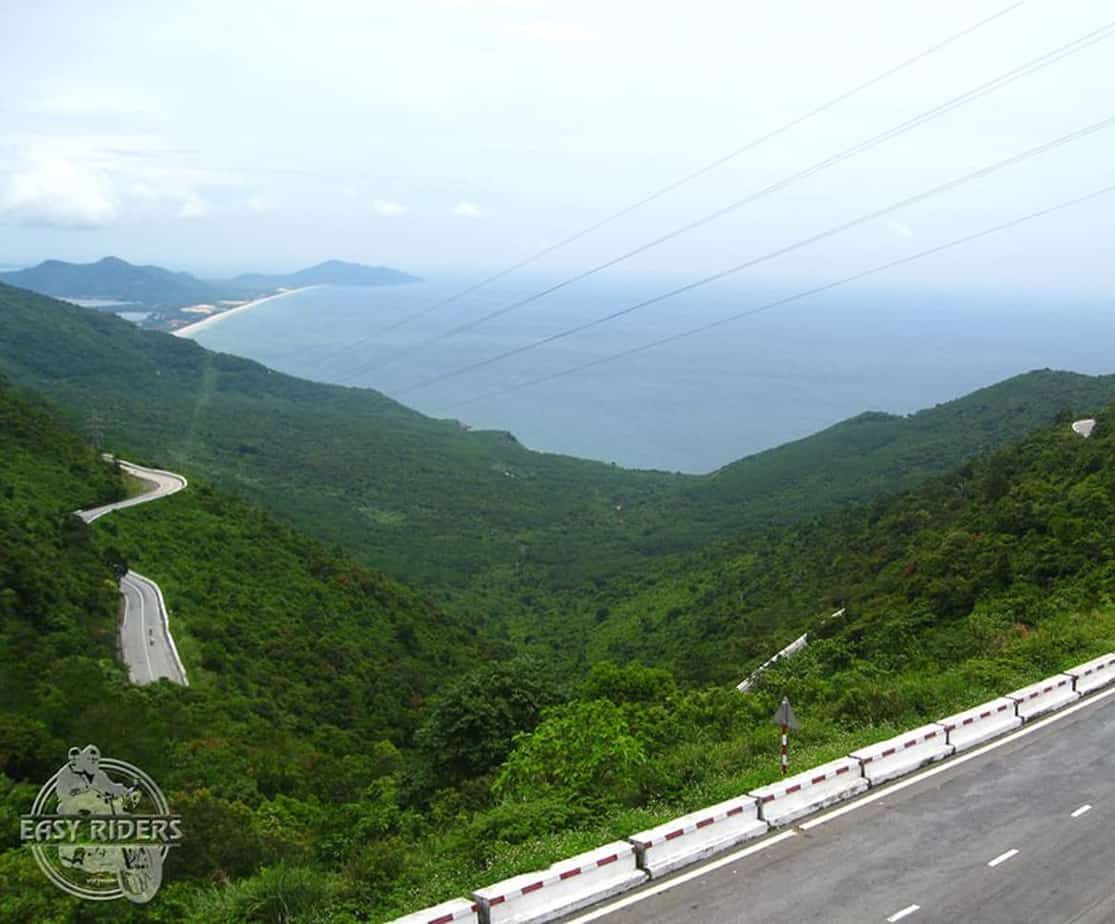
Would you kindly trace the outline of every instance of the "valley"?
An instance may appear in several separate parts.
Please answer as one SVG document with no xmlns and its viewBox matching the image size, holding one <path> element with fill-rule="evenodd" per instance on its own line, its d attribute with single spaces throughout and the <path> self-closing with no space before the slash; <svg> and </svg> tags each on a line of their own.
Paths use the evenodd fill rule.
<svg viewBox="0 0 1115 924">
<path fill-rule="evenodd" d="M 0 718 L 13 806 L 77 726 L 139 756 L 165 780 L 200 844 L 175 860 L 182 914 L 191 921 L 241 915 L 259 889 L 281 888 L 300 908 L 371 909 L 380 921 L 658 823 L 772 779 L 770 711 L 788 695 L 803 722 L 793 759 L 813 765 L 1115 647 L 1110 541 L 1112 379 L 1039 371 L 906 418 L 872 413 L 702 477 L 636 471 L 525 450 L 510 434 L 473 432 L 417 414 L 377 393 L 304 382 L 93 311 L 0 287 L 0 352 L 5 418 L 8 547 L 37 551 L 7 562 L 4 663 L 23 662 L 1 689 Z M 114 652 L 114 567 L 146 574 L 164 592 L 191 686 L 131 685 Z M 65 512 L 125 497 L 123 473 L 97 456 L 103 450 L 187 474 L 191 489 L 97 519 L 89 532 Z M 144 717 L 145 747 L 104 713 L 81 712 L 65 721 L 39 705 L 90 682 L 97 663 L 96 700 Z M 745 697 L 733 688 L 740 678 L 801 632 L 810 632 L 809 648 L 767 669 Z M 45 605 L 53 615 L 39 630 L 59 639 L 44 650 L 31 641 L 29 618 Z M 216 874 L 238 883 L 212 895 L 192 886 Z M 17 892 L 3 909 L 22 915 L 38 900 Z M 0 865 L 17 878 L 25 874 L 18 852 L 4 852 Z M 1069 425 L 1086 412 L 1098 420 L 1087 440 Z M 335 839 L 339 817 L 360 819 L 348 840 Z M 53 573 L 51 595 L 32 576 L 43 566 Z"/>
</svg>

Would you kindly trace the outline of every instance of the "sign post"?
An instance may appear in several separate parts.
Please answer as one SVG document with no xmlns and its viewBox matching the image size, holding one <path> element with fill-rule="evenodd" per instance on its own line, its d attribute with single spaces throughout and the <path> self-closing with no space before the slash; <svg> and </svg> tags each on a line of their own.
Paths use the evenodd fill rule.
<svg viewBox="0 0 1115 924">
<path fill-rule="evenodd" d="M 790 728 L 797 730 L 798 726 L 789 699 L 784 697 L 778 709 L 772 718 L 773 723 L 781 726 L 781 770 L 783 777 L 788 773 L 788 732 Z"/>
</svg>

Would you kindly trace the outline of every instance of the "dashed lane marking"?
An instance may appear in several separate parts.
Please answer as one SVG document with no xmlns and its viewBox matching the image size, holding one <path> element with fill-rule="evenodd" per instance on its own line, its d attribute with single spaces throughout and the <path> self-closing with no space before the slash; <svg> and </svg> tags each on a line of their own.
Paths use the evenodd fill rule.
<svg viewBox="0 0 1115 924">
<path fill-rule="evenodd" d="M 1004 862 L 1014 857 L 1019 853 L 1019 849 L 1011 849 L 989 861 L 987 865 L 990 867 L 995 867 Z"/>
</svg>

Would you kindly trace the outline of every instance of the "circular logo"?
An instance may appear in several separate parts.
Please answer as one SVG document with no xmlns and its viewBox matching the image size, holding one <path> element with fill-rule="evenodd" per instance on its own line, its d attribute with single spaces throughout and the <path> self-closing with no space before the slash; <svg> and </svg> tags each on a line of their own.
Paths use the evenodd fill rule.
<svg viewBox="0 0 1115 924">
<path fill-rule="evenodd" d="M 30 847 L 38 865 L 50 881 L 68 893 L 87 900 L 108 901 L 123 897 L 138 904 L 152 900 L 161 885 L 163 864 L 170 848 L 181 839 L 181 818 L 171 813 L 165 797 L 155 782 L 137 766 L 121 761 L 102 757 L 94 744 L 70 749 L 67 762 L 41 787 L 30 813 L 21 817 L 21 840 Z"/>
</svg>

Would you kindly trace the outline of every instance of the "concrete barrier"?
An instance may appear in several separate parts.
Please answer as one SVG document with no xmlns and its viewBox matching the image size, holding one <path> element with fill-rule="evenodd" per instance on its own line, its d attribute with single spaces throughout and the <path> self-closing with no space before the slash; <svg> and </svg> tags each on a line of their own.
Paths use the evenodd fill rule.
<svg viewBox="0 0 1115 924">
<path fill-rule="evenodd" d="M 1115 681 L 1115 653 L 1105 655 L 1068 670 L 1064 672 L 1075 679 L 1075 690 L 1079 693 L 1083 694 L 1099 688 Z"/>
<path fill-rule="evenodd" d="M 758 801 L 760 817 L 773 827 L 783 825 L 827 806 L 859 794 L 868 788 L 869 782 L 863 775 L 860 761 L 848 756 L 778 782 L 747 793 Z"/>
<path fill-rule="evenodd" d="M 885 741 L 854 751 L 850 756 L 861 763 L 864 777 L 873 785 L 895 778 L 925 765 L 942 759 L 952 754 L 954 749 L 948 742 L 946 730 L 935 724 L 930 724 Z"/>
<path fill-rule="evenodd" d="M 1003 697 L 966 711 L 941 719 L 937 724 L 946 730 L 949 744 L 958 752 L 975 746 L 1022 725 L 1023 719 L 1017 715 L 1015 701 L 1007 697 Z"/>
<path fill-rule="evenodd" d="M 803 634 L 766 661 L 755 670 L 743 681 L 735 687 L 741 692 L 749 692 L 760 675 L 779 661 L 804 649 L 808 643 L 808 634 Z"/>
<path fill-rule="evenodd" d="M 480 909 L 480 919 L 491 924 L 532 924 L 546 922 L 634 887 L 646 881 L 647 874 L 636 866 L 636 854 L 634 845 L 625 841 L 619 841 L 552 865 L 548 870 L 518 876 L 472 893 Z"/>
<path fill-rule="evenodd" d="M 455 899 L 430 908 L 410 914 L 394 920 L 388 924 L 456 924 L 461 921 L 467 924 L 476 924 L 479 920 L 479 908 L 475 903 L 462 899 Z"/>
<path fill-rule="evenodd" d="M 757 801 L 751 796 L 742 796 L 684 816 L 627 838 L 635 846 L 638 866 L 654 878 L 744 841 L 760 836 L 768 830 L 768 824 L 759 818 Z"/>
<path fill-rule="evenodd" d="M 1054 710 L 1078 698 L 1081 694 L 1074 689 L 1074 678 L 1065 674 L 1057 674 L 1050 678 L 1009 693 L 1007 697 L 1015 702 L 1017 713 L 1025 722 Z"/>
<path fill-rule="evenodd" d="M 1094 430 L 1096 423 L 1096 419 L 1084 419 L 1073 422 L 1072 429 L 1075 433 L 1085 438 L 1090 437 Z"/>
</svg>

